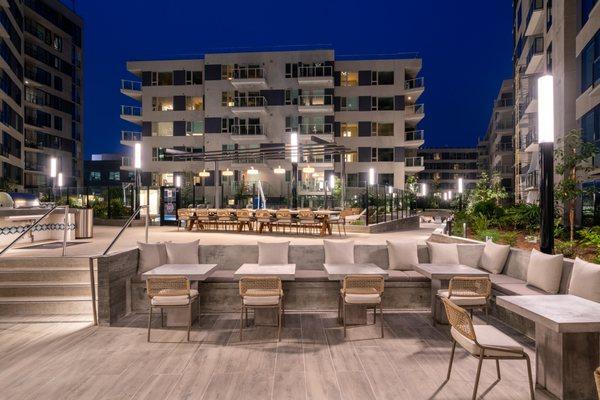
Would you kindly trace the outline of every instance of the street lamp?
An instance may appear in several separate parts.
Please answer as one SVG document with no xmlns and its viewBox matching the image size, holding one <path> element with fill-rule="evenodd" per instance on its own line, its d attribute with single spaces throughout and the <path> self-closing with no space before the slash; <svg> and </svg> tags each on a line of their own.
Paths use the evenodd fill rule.
<svg viewBox="0 0 600 400">
<path fill-rule="evenodd" d="M 137 142 L 134 146 L 134 164 L 135 174 L 134 179 L 135 177 L 134 203 L 134 207 L 136 211 L 139 206 L 139 171 L 141 168 L 141 143 Z M 137 218 L 140 216 L 136 216 L 136 220 Z"/>
<path fill-rule="evenodd" d="M 54 201 L 54 190 L 55 182 L 57 174 L 57 158 L 53 156 L 50 160 L 50 169 L 51 187 L 52 197 Z"/>
<path fill-rule="evenodd" d="M 459 211 L 462 211 L 463 205 L 462 205 L 463 187 L 463 178 L 461 177 L 462 178 L 458 178 L 458 184 L 459 202 Z"/>
<path fill-rule="evenodd" d="M 181 188 L 182 183 L 182 179 L 181 175 L 176 175 L 175 178 L 175 187 L 177 188 Z"/>
<path fill-rule="evenodd" d="M 291 208 L 297 208 L 297 190 L 298 168 L 298 133 L 293 131 L 290 135 L 290 142 L 291 146 L 290 151 L 290 156 L 292 165 L 291 180 Z"/>
<path fill-rule="evenodd" d="M 552 75 L 544 75 L 538 79 L 537 89 L 538 113 L 538 140 L 540 151 L 540 180 L 539 184 L 541 217 L 540 226 L 540 251 L 549 254 L 553 254 L 554 240 L 553 234 L 554 216 L 554 132 L 554 110 L 553 79 Z"/>
<path fill-rule="evenodd" d="M 63 175 L 61 171 L 57 176 L 57 184 L 59 188 L 59 197 L 62 198 L 62 188 L 64 183 L 63 180 Z M 68 197 L 67 199 L 67 206 L 68 204 Z"/>
</svg>

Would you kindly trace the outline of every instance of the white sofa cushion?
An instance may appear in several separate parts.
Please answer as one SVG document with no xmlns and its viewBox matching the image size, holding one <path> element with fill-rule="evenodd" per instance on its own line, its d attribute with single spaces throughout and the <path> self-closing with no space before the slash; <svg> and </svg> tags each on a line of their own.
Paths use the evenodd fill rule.
<svg viewBox="0 0 600 400">
<path fill-rule="evenodd" d="M 460 264 L 469 266 L 475 268 L 479 267 L 480 260 L 484 249 L 484 245 L 480 244 L 457 244 L 458 255 Z"/>
<path fill-rule="evenodd" d="M 572 270 L 569 284 L 568 293 L 574 295 L 597 302 L 600 302 L 600 265 L 585 261 L 577 257 L 575 260 Z"/>
<path fill-rule="evenodd" d="M 449 297 L 449 290 L 445 289 L 442 289 L 437 292 L 438 296 L 446 298 L 450 300 L 455 304 L 459 306 L 484 306 L 488 303 L 485 297 L 468 296 L 458 296 L 454 295 L 451 297 Z"/>
<path fill-rule="evenodd" d="M 188 305 L 192 301 L 198 296 L 198 291 L 191 288 L 189 296 L 185 295 L 167 296 L 153 296 L 151 303 L 154 306 L 169 306 L 184 305 Z"/>
<path fill-rule="evenodd" d="M 165 243 L 148 243 L 138 242 L 139 256 L 138 270 L 138 274 L 144 273 L 167 263 L 167 254 L 166 247 Z"/>
<path fill-rule="evenodd" d="M 250 306 L 258 306 L 277 305 L 280 300 L 280 296 L 244 296 L 243 299 L 244 304 Z"/>
<path fill-rule="evenodd" d="M 267 242 L 258 242 L 258 265 L 284 265 L 288 264 L 289 247 L 290 241 L 284 242 L 275 242 L 271 243 Z"/>
<path fill-rule="evenodd" d="M 354 264 L 354 240 L 345 241 L 323 240 L 324 245 L 325 259 L 325 264 L 332 264 L 336 265 L 343 264 Z"/>
<path fill-rule="evenodd" d="M 496 244 L 491 241 L 487 241 L 483 250 L 483 253 L 480 262 L 480 267 L 486 270 L 491 273 L 496 274 L 500 274 L 503 270 L 507 259 L 510 252 L 510 245 L 504 245 Z"/>
<path fill-rule="evenodd" d="M 484 354 L 490 356 L 517 357 L 521 357 L 519 352 L 523 352 L 523 346 L 510 337 L 491 325 L 473 325 L 477 342 L 482 346 L 494 347 L 494 350 L 486 350 Z M 464 336 L 454 328 L 451 328 L 451 335 L 463 348 L 473 355 L 480 355 L 480 347 L 473 341 Z M 513 352 L 507 351 L 512 350 Z"/>
<path fill-rule="evenodd" d="M 167 264 L 199 264 L 199 260 L 198 249 L 199 239 L 194 241 L 185 243 L 172 243 L 170 242 L 166 244 L 167 258 Z"/>
<path fill-rule="evenodd" d="M 416 241 L 391 241 L 387 240 L 387 245 L 389 265 L 389 269 L 398 270 L 411 270 L 419 263 L 418 256 L 418 247 Z"/>
<path fill-rule="evenodd" d="M 381 298 L 379 294 L 361 294 L 349 293 L 344 296 L 345 302 L 351 304 L 378 304 L 381 302 Z"/>
<path fill-rule="evenodd" d="M 528 266 L 527 275 L 527 284 L 538 288 L 548 293 L 554 294 L 558 293 L 562 274 L 563 258 L 563 254 L 555 255 L 551 255 L 542 253 L 534 249 L 531 253 Z"/>
<path fill-rule="evenodd" d="M 430 264 L 436 264 L 455 265 L 460 264 L 458 252 L 458 248 L 456 243 L 437 243 L 428 241 L 427 244 L 429 250 L 430 260 Z"/>
</svg>

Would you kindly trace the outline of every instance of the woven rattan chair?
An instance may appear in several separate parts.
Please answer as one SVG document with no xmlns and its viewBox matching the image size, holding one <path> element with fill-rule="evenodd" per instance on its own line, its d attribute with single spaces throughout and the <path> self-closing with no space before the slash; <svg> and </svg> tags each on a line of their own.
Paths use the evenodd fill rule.
<svg viewBox="0 0 600 400">
<path fill-rule="evenodd" d="M 272 232 L 273 223 L 277 220 L 272 216 L 270 211 L 261 209 L 256 211 L 256 220 L 259 225 L 259 226 L 258 230 L 261 234 L 264 228 L 264 227 L 268 227 L 270 232 Z"/>
<path fill-rule="evenodd" d="M 190 220 L 190 210 L 186 208 L 181 208 L 177 210 L 177 225 L 178 231 L 181 227 L 182 222 L 184 223 L 184 227 L 186 227 Z"/>
<path fill-rule="evenodd" d="M 249 231 L 253 230 L 253 223 L 255 219 L 252 214 L 252 211 L 248 209 L 238 209 L 240 210 L 236 210 L 236 215 L 238 227 L 238 231 L 242 231 L 245 225 L 247 227 Z"/>
<path fill-rule="evenodd" d="M 487 320 L 489 300 L 491 295 L 491 280 L 487 277 L 455 277 L 450 280 L 449 289 L 444 289 L 438 290 L 437 295 L 440 298 L 444 298 L 448 299 L 459 306 L 470 311 L 471 319 L 473 316 L 473 309 L 479 309 L 483 310 Z M 433 321 L 436 322 L 436 308 L 433 309 Z"/>
<path fill-rule="evenodd" d="M 152 318 L 154 308 L 160 308 L 161 312 L 161 326 L 164 326 L 164 308 L 187 308 L 189 312 L 189 316 L 187 334 L 187 340 L 189 341 L 192 319 L 192 304 L 198 300 L 198 291 L 190 288 L 190 283 L 188 279 L 184 277 L 178 277 L 164 277 L 148 278 L 146 281 L 147 294 L 150 301 L 150 308 L 149 312 L 147 342 L 150 338 Z"/>
<path fill-rule="evenodd" d="M 280 209 L 276 211 L 275 217 L 276 219 L 275 225 L 277 230 L 280 226 L 285 234 L 285 228 L 288 227 L 291 233 L 292 226 L 296 224 L 289 209 Z"/>
<path fill-rule="evenodd" d="M 451 334 L 453 339 L 453 343 L 446 381 L 450 379 L 455 350 L 457 343 L 473 356 L 479 359 L 472 396 L 472 400 L 476 399 L 482 364 L 484 359 L 492 359 L 496 361 L 496 367 L 498 380 L 501 379 L 499 360 L 516 360 L 521 359 L 526 360 L 531 399 L 534 399 L 534 392 L 530 360 L 523 346 L 510 337 L 494 327 L 490 325 L 473 325 L 470 315 L 467 311 L 446 298 L 442 298 L 448 319 L 451 325 Z"/>
<path fill-rule="evenodd" d="M 284 309 L 282 283 L 280 278 L 276 277 L 242 277 L 239 282 L 239 292 L 241 300 L 240 335 L 240 341 L 243 341 L 243 327 L 248 325 L 248 309 L 267 309 L 271 308 L 277 310 L 278 318 L 278 332 L 277 337 L 280 341 L 281 328 Z"/>
<path fill-rule="evenodd" d="M 309 233 L 314 229 L 321 228 L 321 222 L 315 217 L 315 213 L 311 210 L 303 209 L 298 211 L 298 222 L 299 226 L 303 231 L 305 234 L 307 229 Z"/>
<path fill-rule="evenodd" d="M 376 318 L 377 306 L 380 310 L 381 324 L 381 337 L 384 338 L 383 310 L 382 305 L 382 299 L 384 291 L 384 279 L 382 276 L 370 275 L 349 275 L 344 278 L 342 289 L 340 289 L 340 293 L 338 305 L 338 319 L 342 319 L 344 330 L 344 337 L 346 337 L 347 324 L 346 321 L 346 311 L 347 305 L 362 305 L 373 309 L 373 323 L 376 324 Z"/>
<path fill-rule="evenodd" d="M 216 228 L 216 223 L 215 218 L 211 215 L 209 210 L 207 209 L 197 209 L 196 213 L 197 217 L 197 223 L 198 229 L 204 229 L 209 228 L 211 224 L 214 224 Z"/>
<path fill-rule="evenodd" d="M 218 209 L 216 212 L 216 219 L 217 227 L 219 226 L 223 226 L 224 230 L 227 230 L 229 226 L 230 227 L 233 228 L 236 223 L 232 218 L 231 211 L 228 209 Z"/>
<path fill-rule="evenodd" d="M 598 398 L 600 399 L 600 367 L 595 370 L 594 375 L 595 380 L 598 394 Z"/>
</svg>

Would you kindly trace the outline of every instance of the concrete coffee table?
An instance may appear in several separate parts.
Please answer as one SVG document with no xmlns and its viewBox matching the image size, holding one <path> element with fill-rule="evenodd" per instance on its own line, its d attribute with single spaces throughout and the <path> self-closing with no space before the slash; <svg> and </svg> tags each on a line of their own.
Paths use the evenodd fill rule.
<svg viewBox="0 0 600 400">
<path fill-rule="evenodd" d="M 142 274 L 142 279 L 145 280 L 150 277 L 183 276 L 187 278 L 191 281 L 191 287 L 198 290 L 198 281 L 204 281 L 216 268 L 218 264 L 165 264 Z M 166 311 L 167 317 L 166 326 L 187 326 L 188 320 L 187 310 L 173 308 Z M 192 316 L 193 320 L 198 316 L 199 304 L 198 298 L 198 308 L 192 307 Z"/>
<path fill-rule="evenodd" d="M 452 278 L 457 276 L 476 277 L 486 277 L 490 275 L 485 271 L 459 264 L 454 265 L 430 264 L 419 264 L 413 267 L 415 271 L 420 273 L 431 280 L 431 307 L 432 317 L 435 316 L 435 323 L 448 324 L 446 313 L 442 304 L 437 297 L 438 290 L 448 288 L 449 282 Z"/>
<path fill-rule="evenodd" d="M 560 399 L 597 399 L 593 372 L 600 364 L 599 349 L 600 315 L 600 303 L 595 302 L 571 295 L 526 295 L 524 296 L 496 296 L 497 305 L 531 320 L 535 323 L 536 361 L 536 385 Z"/>
<path fill-rule="evenodd" d="M 334 281 L 340 281 L 340 287 L 345 276 L 350 275 L 373 275 L 388 277 L 388 272 L 382 269 L 376 265 L 371 263 L 357 263 L 353 264 L 323 264 L 324 268 L 328 275 L 328 279 Z M 363 325 L 367 323 L 367 307 L 362 305 L 347 305 L 346 312 L 347 321 L 345 322 L 349 325 Z"/>
</svg>

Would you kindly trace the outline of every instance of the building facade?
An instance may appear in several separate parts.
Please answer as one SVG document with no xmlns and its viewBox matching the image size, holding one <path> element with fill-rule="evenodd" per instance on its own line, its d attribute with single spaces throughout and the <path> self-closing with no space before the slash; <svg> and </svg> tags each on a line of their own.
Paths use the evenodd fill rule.
<svg viewBox="0 0 600 400">
<path fill-rule="evenodd" d="M 469 190 L 474 188 L 479 177 L 480 173 L 478 165 L 479 153 L 477 148 L 472 148 L 463 147 L 459 148 L 424 148 L 418 150 L 418 156 L 423 157 L 425 169 L 419 173 L 419 183 L 425 183 L 427 186 L 427 193 L 431 195 L 439 193 L 450 191 L 457 194 L 458 188 L 458 179 L 463 178 L 463 190 Z"/>
<path fill-rule="evenodd" d="M 91 160 L 84 160 L 84 184 L 86 187 L 103 186 L 122 186 L 134 183 L 134 177 L 135 173 L 132 171 L 125 171 L 121 170 L 122 159 L 124 155 L 119 153 L 105 153 L 103 154 L 92 154 Z"/>
<path fill-rule="evenodd" d="M 20 187 L 31 188 L 48 186 L 50 157 L 57 157 L 59 171 L 63 173 L 65 185 L 77 186 L 83 184 L 83 180 L 82 57 L 82 19 L 58 0 L 28 0 L 22 1 L 10 0 L 0 5 L 0 29 L 2 33 L 0 40 L 0 67 L 2 75 L 0 97 L 2 104 L 2 144 L 1 148 L 2 163 L 1 178 Z"/>
<path fill-rule="evenodd" d="M 215 171 L 226 199 L 244 187 L 260 181 L 266 197 L 285 197 L 289 195 L 291 163 L 289 159 L 270 160 L 243 157 L 244 151 L 265 150 L 274 145 L 291 144 L 292 133 L 297 133 L 300 145 L 311 142 L 313 137 L 345 146 L 350 150 L 345 156 L 345 177 L 348 186 L 365 186 L 370 168 L 374 169 L 377 183 L 403 188 L 406 174 L 414 174 L 423 169 L 422 159 L 417 154 L 417 148 L 424 143 L 424 134 L 418 125 L 424 116 L 424 105 L 417 102 L 424 89 L 423 78 L 419 77 L 422 61 L 417 58 L 400 59 L 354 60 L 337 59 L 332 49 L 207 54 L 200 59 L 156 61 L 132 61 L 127 63 L 127 69 L 142 81 L 122 81 L 121 92 L 136 101 L 137 105 L 121 107 L 121 118 L 139 126 L 136 130 L 122 132 L 121 143 L 130 146 L 141 142 L 142 156 L 141 175 L 147 185 L 171 186 L 175 176 L 182 176 L 184 185 L 194 182 L 205 187 L 207 196 L 212 196 Z M 341 177 L 341 164 L 338 156 L 315 154 L 299 159 L 298 194 L 302 196 L 320 196 L 331 173 Z M 210 162 L 197 161 L 171 156 L 177 152 L 228 152 L 241 155 L 229 161 Z M 130 158 L 123 158 L 123 169 L 133 169 Z M 206 170 L 208 176 L 198 177 L 198 173 Z M 285 170 L 285 174 L 276 174 L 274 169 Z"/>
</svg>

